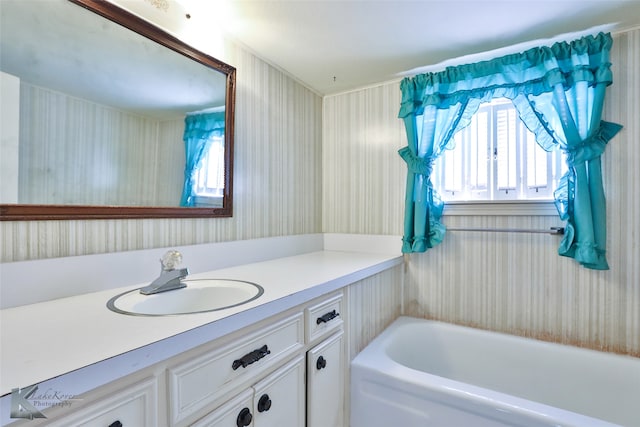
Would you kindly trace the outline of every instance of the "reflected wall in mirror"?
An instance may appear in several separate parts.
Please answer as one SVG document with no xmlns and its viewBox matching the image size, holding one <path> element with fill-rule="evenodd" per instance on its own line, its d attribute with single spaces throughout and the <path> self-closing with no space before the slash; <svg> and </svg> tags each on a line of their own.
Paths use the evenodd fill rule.
<svg viewBox="0 0 640 427">
<path fill-rule="evenodd" d="M 232 216 L 233 147 L 235 99 L 235 68 L 192 48 L 142 19 L 108 2 L 99 0 L 2 0 L 0 31 L 0 72 L 2 118 L 0 156 L 0 215 L 2 220 L 188 217 Z"/>
</svg>

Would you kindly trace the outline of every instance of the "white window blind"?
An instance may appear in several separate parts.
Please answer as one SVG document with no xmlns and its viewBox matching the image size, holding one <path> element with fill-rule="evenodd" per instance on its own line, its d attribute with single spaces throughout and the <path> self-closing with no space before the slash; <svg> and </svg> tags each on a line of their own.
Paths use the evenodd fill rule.
<svg viewBox="0 0 640 427">
<path fill-rule="evenodd" d="M 528 130 L 520 119 L 512 103 L 508 100 L 500 99 L 482 105 L 469 125 L 454 136 L 455 146 L 454 150 L 446 150 L 436 162 L 433 178 L 434 185 L 445 201 L 528 200 L 553 200 L 553 192 L 566 168 L 562 154 L 557 151 L 547 152 L 536 143 L 534 135 Z"/>
<path fill-rule="evenodd" d="M 206 154 L 197 169 L 197 177 L 195 181 L 196 206 L 222 206 L 222 200 L 224 193 L 224 141 L 223 137 L 214 137 Z"/>
</svg>

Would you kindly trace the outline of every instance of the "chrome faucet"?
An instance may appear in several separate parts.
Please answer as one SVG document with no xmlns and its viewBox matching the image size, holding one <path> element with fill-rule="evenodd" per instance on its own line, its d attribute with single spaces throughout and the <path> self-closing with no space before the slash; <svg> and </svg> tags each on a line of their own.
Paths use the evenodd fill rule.
<svg viewBox="0 0 640 427">
<path fill-rule="evenodd" d="M 182 281 L 189 273 L 187 268 L 176 269 L 174 268 L 182 262 L 182 254 L 178 251 L 174 250 L 170 250 L 160 259 L 161 267 L 160 275 L 150 284 L 140 289 L 140 294 L 149 295 L 158 293 L 183 288 L 187 285 Z"/>
</svg>

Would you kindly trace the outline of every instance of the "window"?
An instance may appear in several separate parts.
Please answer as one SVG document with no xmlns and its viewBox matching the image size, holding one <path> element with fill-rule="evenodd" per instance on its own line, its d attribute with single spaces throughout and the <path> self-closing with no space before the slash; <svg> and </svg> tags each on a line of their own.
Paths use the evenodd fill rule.
<svg viewBox="0 0 640 427">
<path fill-rule="evenodd" d="M 547 152 L 536 143 L 534 135 L 524 125 L 510 100 L 506 99 L 498 99 L 488 103 L 482 104 L 469 125 L 454 136 L 455 148 L 444 152 L 436 161 L 432 178 L 436 189 L 444 201 L 496 201 L 532 200 L 543 201 L 553 199 L 553 193 L 566 169 L 564 155 L 558 151 Z"/>
<path fill-rule="evenodd" d="M 201 161 L 197 168 L 196 179 L 194 183 L 194 192 L 196 196 L 195 206 L 218 207 L 222 207 L 225 179 L 224 168 L 224 136 L 214 136 L 205 155 Z"/>
</svg>

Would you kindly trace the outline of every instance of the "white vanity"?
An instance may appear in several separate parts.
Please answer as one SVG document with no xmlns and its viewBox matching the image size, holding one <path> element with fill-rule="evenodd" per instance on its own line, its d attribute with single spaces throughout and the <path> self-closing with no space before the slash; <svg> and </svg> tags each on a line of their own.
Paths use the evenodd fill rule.
<svg viewBox="0 0 640 427">
<path fill-rule="evenodd" d="M 111 289 L 2 310 L 2 418 L 3 424 L 14 421 L 6 413 L 11 407 L 11 389 L 38 385 L 37 393 L 48 394 L 50 408 L 42 410 L 47 419 L 19 420 L 14 425 L 95 426 L 238 426 L 321 427 L 345 425 L 348 369 L 349 312 L 346 302 L 349 285 L 400 265 L 403 257 L 389 250 L 388 239 L 378 249 L 366 242 L 358 249 L 350 238 L 324 236 L 322 249 L 193 274 L 194 278 L 232 278 L 260 284 L 265 294 L 244 305 L 214 312 L 174 316 L 134 316 L 115 313 L 106 308 L 107 299 L 139 285 Z M 55 394 L 67 396 L 70 400 L 59 399 Z"/>
</svg>

